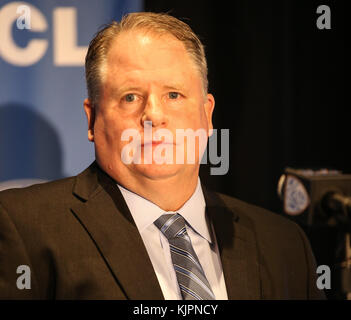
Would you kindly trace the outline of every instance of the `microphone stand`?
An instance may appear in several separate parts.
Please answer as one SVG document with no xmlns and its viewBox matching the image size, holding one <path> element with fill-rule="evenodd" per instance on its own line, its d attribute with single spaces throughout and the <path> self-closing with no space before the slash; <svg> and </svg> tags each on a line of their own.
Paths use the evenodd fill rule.
<svg viewBox="0 0 351 320">
<path fill-rule="evenodd" d="M 351 273 L 351 254 L 350 237 L 350 233 L 346 233 L 345 238 L 345 260 L 345 266 L 348 276 L 348 280 L 350 283 L 351 277 L 350 278 Z M 349 300 L 351 300 L 351 293 L 349 290 L 346 295 L 346 299 Z"/>
<path fill-rule="evenodd" d="M 343 278 L 342 276 L 342 289 L 343 287 L 345 294 L 346 292 L 346 299 L 351 301 L 351 252 L 350 237 L 350 233 L 348 230 L 345 234 L 345 259 L 341 264 Z M 347 208 L 345 204 L 342 205 L 344 215 L 347 220 L 348 218 L 348 212 Z"/>
<path fill-rule="evenodd" d="M 351 242 L 349 214 L 348 210 L 349 206 L 349 203 L 344 201 L 338 201 L 340 210 L 336 210 L 335 211 L 336 207 L 334 207 L 334 212 L 338 211 L 342 214 L 337 218 L 343 227 L 344 237 L 344 259 L 339 263 L 335 265 L 337 269 L 339 269 L 338 285 L 339 285 L 342 292 L 345 296 L 346 300 L 351 300 Z M 333 195 L 334 200 L 338 200 L 339 195 Z"/>
</svg>

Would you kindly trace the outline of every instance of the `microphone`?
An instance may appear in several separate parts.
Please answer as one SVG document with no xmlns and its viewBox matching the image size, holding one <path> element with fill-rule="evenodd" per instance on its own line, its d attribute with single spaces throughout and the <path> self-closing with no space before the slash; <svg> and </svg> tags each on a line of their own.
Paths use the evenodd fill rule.
<svg viewBox="0 0 351 320">
<path fill-rule="evenodd" d="M 343 209 L 350 210 L 351 210 L 351 198 L 350 196 L 346 196 L 340 193 L 330 191 L 323 196 L 322 203 L 325 209 L 327 210 L 334 211 L 338 211 Z"/>
<path fill-rule="evenodd" d="M 280 178 L 278 184 L 277 192 L 283 203 L 283 212 L 288 215 L 298 222 L 305 225 L 321 225 L 338 223 L 351 225 L 349 218 L 351 219 L 351 175 L 340 172 L 342 171 L 325 169 L 314 170 L 310 169 L 295 169 L 286 167 L 284 173 Z"/>
</svg>

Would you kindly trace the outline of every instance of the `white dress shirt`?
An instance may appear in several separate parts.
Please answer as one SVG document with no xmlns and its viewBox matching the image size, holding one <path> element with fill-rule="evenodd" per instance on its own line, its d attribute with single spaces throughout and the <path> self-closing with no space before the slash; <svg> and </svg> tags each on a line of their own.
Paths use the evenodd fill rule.
<svg viewBox="0 0 351 320">
<path fill-rule="evenodd" d="M 139 232 L 146 248 L 165 299 L 166 300 L 181 300 L 182 298 L 173 266 L 168 241 L 159 229 L 154 225 L 154 221 L 158 219 L 163 213 L 176 213 L 174 212 L 166 212 L 150 201 L 118 185 L 132 215 Z M 201 186 L 200 179 L 198 179 L 198 183 L 195 191 L 189 200 L 177 212 L 184 217 L 187 223 L 186 228 L 194 249 L 199 259 L 207 279 L 217 300 L 228 300 L 222 267 L 216 239 L 211 239 L 210 233 L 207 226 L 205 214 L 205 201 Z"/>
</svg>

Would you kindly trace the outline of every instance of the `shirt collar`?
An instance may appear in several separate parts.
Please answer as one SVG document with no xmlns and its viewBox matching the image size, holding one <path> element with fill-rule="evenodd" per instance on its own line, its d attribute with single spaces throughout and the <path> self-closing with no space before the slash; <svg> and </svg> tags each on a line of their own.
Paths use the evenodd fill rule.
<svg viewBox="0 0 351 320">
<path fill-rule="evenodd" d="M 152 202 L 125 188 L 117 184 L 127 204 L 139 231 L 142 232 L 164 213 L 174 213 L 172 212 L 166 212 Z M 184 217 L 187 222 L 193 229 L 210 243 L 212 243 L 206 220 L 205 210 L 206 206 L 205 200 L 201 186 L 200 180 L 198 177 L 198 182 L 195 190 L 193 194 L 189 199 L 177 212 Z"/>
</svg>

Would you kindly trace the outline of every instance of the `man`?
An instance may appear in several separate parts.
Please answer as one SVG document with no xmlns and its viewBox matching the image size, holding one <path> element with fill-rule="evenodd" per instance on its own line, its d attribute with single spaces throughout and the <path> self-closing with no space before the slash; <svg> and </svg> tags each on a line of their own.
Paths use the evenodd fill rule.
<svg viewBox="0 0 351 320">
<path fill-rule="evenodd" d="M 96 162 L 78 176 L 22 189 L 3 191 L 0 196 L 0 297 L 10 299 L 274 299 L 304 299 L 323 298 L 323 293 L 316 288 L 316 268 L 311 250 L 306 237 L 298 226 L 279 216 L 229 197 L 207 191 L 198 179 L 199 163 L 202 155 L 201 138 L 190 148 L 189 137 L 181 141 L 176 139 L 178 129 L 205 132 L 206 140 L 212 131 L 213 96 L 207 93 L 207 67 L 203 48 L 198 38 L 185 23 L 165 14 L 135 13 L 124 17 L 120 23 L 112 23 L 97 34 L 90 44 L 86 59 L 86 75 L 89 98 L 83 102 L 88 122 L 88 137 L 95 145 Z M 25 276 L 25 270 L 30 270 L 30 286 Z M 140 138 L 135 140 L 127 132 L 138 133 Z"/>
</svg>

